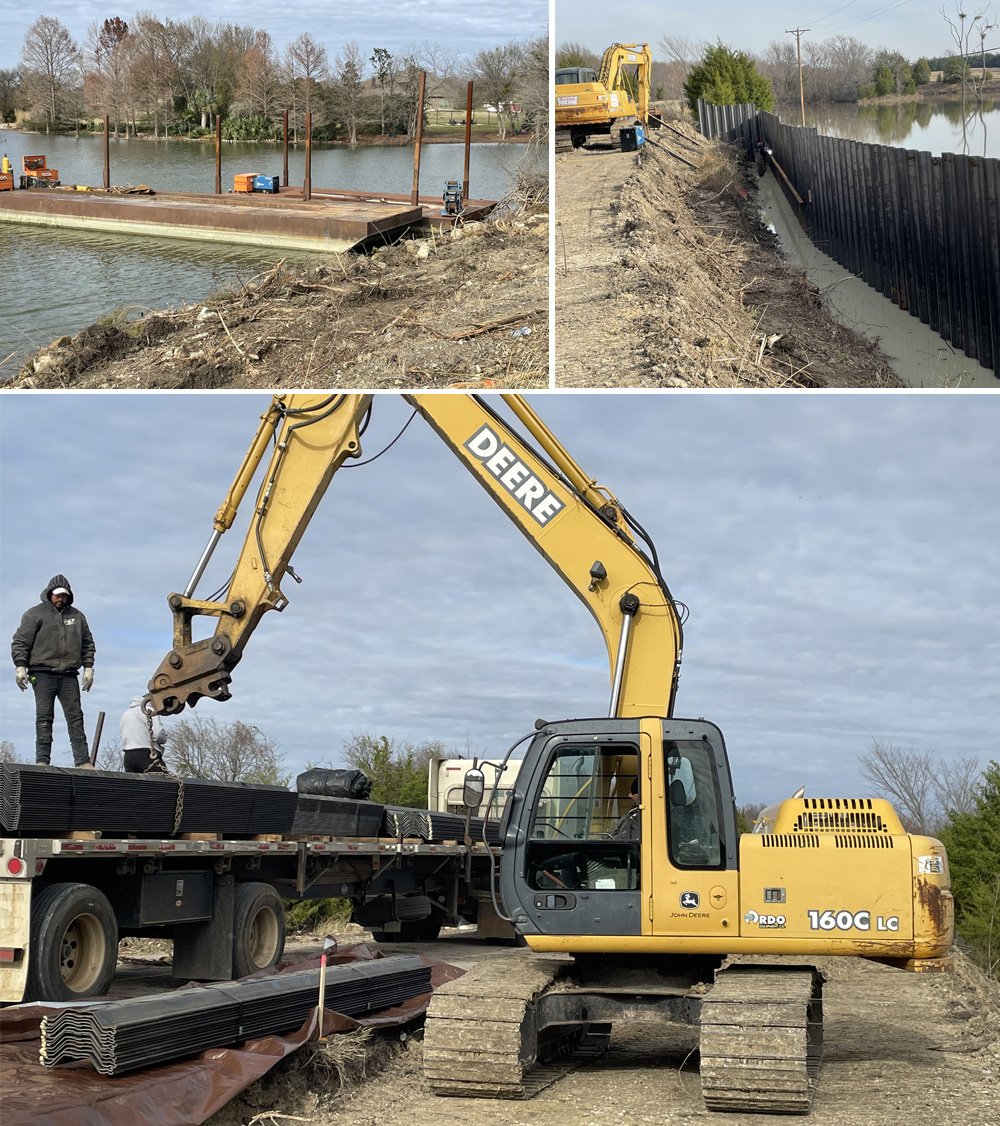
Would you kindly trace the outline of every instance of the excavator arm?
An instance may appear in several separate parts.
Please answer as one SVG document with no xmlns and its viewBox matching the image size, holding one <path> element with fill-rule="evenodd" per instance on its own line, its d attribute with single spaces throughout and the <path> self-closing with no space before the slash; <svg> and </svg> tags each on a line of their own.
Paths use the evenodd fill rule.
<svg viewBox="0 0 1000 1126">
<path fill-rule="evenodd" d="M 639 122 L 645 123 L 648 116 L 650 96 L 650 73 L 652 58 L 647 44 L 616 44 L 607 48 L 603 54 L 599 81 L 609 90 L 624 91 L 635 105 Z"/>
<path fill-rule="evenodd" d="M 675 604 L 658 570 L 651 544 L 646 554 L 635 542 L 642 534 L 614 496 L 586 475 L 520 395 L 502 396 L 528 434 L 522 437 L 478 397 L 428 394 L 404 396 L 588 608 L 601 629 L 608 652 L 612 683 L 611 716 L 671 715 L 680 661 L 681 627 Z M 361 437 L 373 395 L 276 395 L 266 413 L 214 523 L 213 534 L 184 592 L 169 595 L 174 627 L 173 646 L 148 684 L 153 712 L 173 715 L 205 695 L 222 701 L 230 697 L 231 674 L 257 624 L 268 610 L 282 610 L 288 604 L 280 584 L 291 571 L 291 556 L 338 468 L 361 453 Z M 270 452 L 251 522 L 223 601 L 198 601 L 192 594 L 222 534 L 232 525 L 236 512 L 269 448 Z M 202 614 L 219 619 L 212 637 L 194 643 L 191 620 Z"/>
</svg>

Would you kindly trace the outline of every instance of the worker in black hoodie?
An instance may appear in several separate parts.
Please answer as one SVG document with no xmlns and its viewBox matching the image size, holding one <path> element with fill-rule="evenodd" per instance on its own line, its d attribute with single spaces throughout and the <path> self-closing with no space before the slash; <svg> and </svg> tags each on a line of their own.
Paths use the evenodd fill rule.
<svg viewBox="0 0 1000 1126">
<path fill-rule="evenodd" d="M 91 768 L 89 751 L 85 732 L 80 690 L 89 691 L 93 683 L 95 644 L 85 616 L 73 604 L 73 593 L 65 576 L 56 574 L 41 593 L 39 604 L 26 611 L 12 641 L 12 654 L 18 687 L 23 691 L 31 684 L 34 690 L 36 707 L 36 763 L 50 765 L 55 699 L 59 699 L 66 719 L 75 767 Z M 83 670 L 82 684 L 78 677 L 81 666 Z"/>
</svg>

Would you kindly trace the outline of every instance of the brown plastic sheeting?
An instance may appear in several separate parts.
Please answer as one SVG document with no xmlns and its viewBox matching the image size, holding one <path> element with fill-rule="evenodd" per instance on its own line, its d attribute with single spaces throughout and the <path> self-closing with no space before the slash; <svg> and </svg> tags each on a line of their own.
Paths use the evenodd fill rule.
<svg viewBox="0 0 1000 1126">
<path fill-rule="evenodd" d="M 180 1126 L 199 1126 L 285 1057 L 317 1036 L 317 1012 L 314 1008 L 305 1024 L 296 1032 L 248 1041 L 238 1048 L 210 1049 L 186 1060 L 118 1077 L 101 1076 L 85 1060 L 46 1069 L 39 1061 L 41 1019 L 58 1006 L 45 1003 L 15 1006 L 0 1013 L 0 1075 L 4 1126 Z M 425 1013 L 431 994 L 422 994 L 398 1006 L 355 1019 L 326 1009 L 324 1016 L 324 1035 L 367 1027 L 386 1027 L 408 1023 Z M 328 966 L 384 956 L 363 943 L 328 956 Z M 432 983 L 435 988 L 462 975 L 464 970 L 425 957 L 421 959 L 432 969 Z M 258 974 L 253 977 L 318 968 L 319 956 Z"/>
</svg>

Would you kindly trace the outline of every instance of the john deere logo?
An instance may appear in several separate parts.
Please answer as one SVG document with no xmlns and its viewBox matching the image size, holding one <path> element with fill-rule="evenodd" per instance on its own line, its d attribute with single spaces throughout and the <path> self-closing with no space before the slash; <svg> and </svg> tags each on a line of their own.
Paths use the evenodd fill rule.
<svg viewBox="0 0 1000 1126">
<path fill-rule="evenodd" d="M 698 908 L 700 904 L 700 897 L 697 892 L 687 891 L 680 895 L 680 904 L 682 908 L 689 910 L 694 910 Z"/>
</svg>

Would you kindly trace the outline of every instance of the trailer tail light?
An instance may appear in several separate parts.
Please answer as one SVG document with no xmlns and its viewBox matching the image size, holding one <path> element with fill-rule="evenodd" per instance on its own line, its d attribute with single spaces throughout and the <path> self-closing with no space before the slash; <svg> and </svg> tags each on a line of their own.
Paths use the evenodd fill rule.
<svg viewBox="0 0 1000 1126">
<path fill-rule="evenodd" d="M 0 948 L 0 965 L 20 963 L 24 951 L 20 948 Z"/>
<path fill-rule="evenodd" d="M 21 876 L 25 870 L 26 866 L 23 860 L 17 857 L 11 857 L 6 863 L 6 870 L 9 876 Z"/>
</svg>

